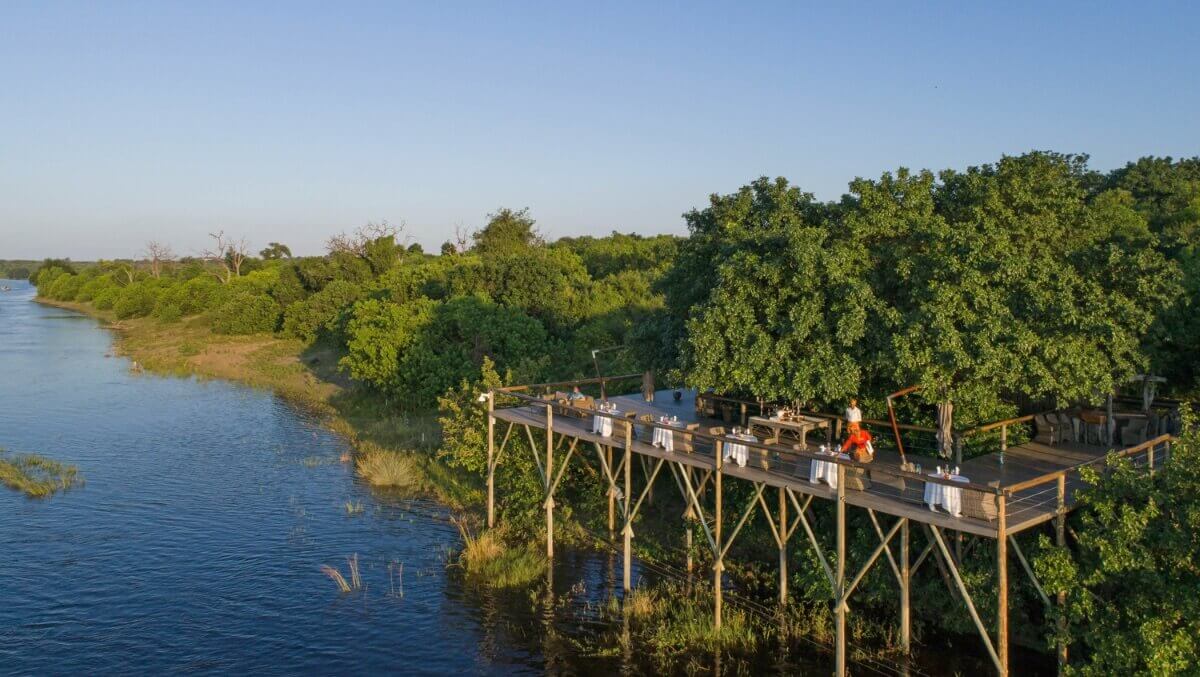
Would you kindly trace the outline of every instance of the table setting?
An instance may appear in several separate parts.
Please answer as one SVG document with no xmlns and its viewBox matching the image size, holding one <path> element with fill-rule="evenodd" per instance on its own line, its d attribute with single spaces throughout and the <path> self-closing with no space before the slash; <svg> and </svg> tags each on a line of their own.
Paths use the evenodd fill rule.
<svg viewBox="0 0 1200 677">
<path fill-rule="evenodd" d="M 733 459 L 739 467 L 745 467 L 748 460 L 749 450 L 746 445 L 735 442 L 725 442 L 723 460 L 728 460 Z M 734 428 L 732 433 L 728 437 L 735 440 L 750 442 L 757 442 L 758 438 L 739 428 Z"/>
<path fill-rule="evenodd" d="M 838 482 L 838 464 L 831 461 L 824 461 L 813 459 L 810 465 L 810 474 L 809 481 L 814 484 L 823 481 L 836 490 Z M 850 460 L 849 455 L 837 452 L 825 445 L 821 445 L 817 453 L 821 455 L 844 460 Z"/>
<path fill-rule="evenodd" d="M 592 432 L 599 434 L 604 437 L 611 437 L 613 428 L 613 420 L 610 416 L 606 416 L 597 414 L 593 418 L 593 423 Z M 620 413 L 615 404 L 598 404 L 597 411 L 612 415 Z"/>
<path fill-rule="evenodd" d="M 667 451 L 674 451 L 674 431 L 670 429 L 657 427 L 653 429 L 652 440 L 652 446 L 659 447 Z M 660 416 L 656 422 L 676 428 L 682 428 L 684 424 L 679 421 L 676 415 L 669 418 L 665 416 Z"/>
<path fill-rule="evenodd" d="M 956 517 L 960 517 L 962 513 L 962 489 L 957 487 L 933 482 L 925 482 L 924 501 L 932 512 L 939 508 Z M 968 483 L 969 479 L 959 474 L 959 468 L 955 466 L 952 470 L 949 466 L 944 468 L 939 466 L 935 472 L 928 474 L 932 477 L 951 480 L 955 482 Z"/>
</svg>

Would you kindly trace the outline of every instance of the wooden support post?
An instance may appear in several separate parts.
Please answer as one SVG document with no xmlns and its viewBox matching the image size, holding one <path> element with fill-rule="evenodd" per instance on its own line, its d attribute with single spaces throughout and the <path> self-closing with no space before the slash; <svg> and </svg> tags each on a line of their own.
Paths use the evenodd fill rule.
<svg viewBox="0 0 1200 677">
<path fill-rule="evenodd" d="M 740 409 L 741 425 L 744 426 L 748 423 L 747 411 L 747 407 L 744 402 L 740 404 Z"/>
<path fill-rule="evenodd" d="M 715 443 L 715 469 L 714 484 L 715 500 L 713 538 L 714 542 L 714 626 L 718 631 L 722 625 L 722 587 L 723 553 L 724 545 L 722 539 L 722 489 L 723 467 L 723 442 L 718 439 Z"/>
<path fill-rule="evenodd" d="M 996 496 L 997 508 L 997 551 L 998 585 L 997 640 L 996 648 L 1000 664 L 1000 674 L 1005 677 L 1008 673 L 1008 648 L 1009 644 L 1008 621 L 1008 587 L 1007 564 L 1006 499 L 1005 494 L 1001 493 Z"/>
<path fill-rule="evenodd" d="M 835 673 L 836 677 L 844 677 L 846 673 L 845 656 L 845 623 L 846 605 L 843 601 L 845 590 L 845 569 L 846 547 L 845 518 L 845 465 L 837 464 L 836 530 L 836 569 L 834 591 L 835 607 L 836 660 Z"/>
<path fill-rule="evenodd" d="M 963 440 L 961 435 L 956 433 L 953 435 L 954 443 L 955 461 L 956 465 L 962 465 L 963 445 Z"/>
<path fill-rule="evenodd" d="M 685 533 L 686 567 L 688 574 L 692 574 L 694 569 L 693 546 L 693 531 L 694 527 L 692 523 L 695 518 L 693 508 L 689 505 L 684 517 L 686 526 Z M 690 467 L 684 467 L 679 471 L 687 474 L 687 480 L 690 485 L 692 470 Z"/>
<path fill-rule="evenodd" d="M 1065 504 L 1066 476 L 1061 474 L 1058 478 L 1057 495 L 1057 511 L 1055 523 L 1056 537 L 1056 543 L 1059 548 L 1066 548 L 1066 508 Z M 1058 630 L 1060 635 L 1064 634 L 1066 630 L 1065 608 L 1066 602 L 1066 592 L 1060 589 L 1056 596 L 1056 600 L 1060 616 L 1058 620 Z M 1067 644 L 1060 639 L 1057 644 L 1058 673 L 1063 674 L 1068 663 L 1068 651 Z"/>
<path fill-rule="evenodd" d="M 625 421 L 625 528 L 622 536 L 624 540 L 622 551 L 625 557 L 624 568 L 622 572 L 622 583 L 626 593 L 634 589 L 634 575 L 632 571 L 634 555 L 634 528 L 631 510 L 631 503 L 634 498 L 634 445 L 631 440 L 635 433 L 629 421 Z"/>
<path fill-rule="evenodd" d="M 487 527 L 492 528 L 495 524 L 494 481 L 495 459 L 495 451 L 494 432 L 495 428 L 494 403 L 494 392 L 487 392 L 487 399 L 488 411 L 487 418 L 487 455 Z"/>
<path fill-rule="evenodd" d="M 1147 450 L 1147 459 L 1148 471 L 1150 475 L 1154 475 L 1155 465 L 1155 459 L 1154 455 L 1155 451 L 1155 445 L 1150 445 Z"/>
<path fill-rule="evenodd" d="M 910 578 L 911 574 L 909 544 L 909 522 L 907 518 L 902 518 L 900 556 L 900 586 L 901 590 L 900 601 L 900 622 L 901 646 L 906 654 L 910 653 L 911 645 L 910 591 Z"/>
<path fill-rule="evenodd" d="M 788 597 L 788 574 L 787 551 L 788 529 L 786 489 L 782 486 L 778 488 L 779 498 L 779 520 L 778 535 L 780 543 L 779 548 L 779 600 L 781 606 L 786 606 Z"/>
<path fill-rule="evenodd" d="M 615 489 L 610 482 L 608 493 L 608 529 L 610 542 L 613 538 L 615 533 L 615 506 L 616 496 Z M 607 466 L 610 472 L 613 467 L 613 457 L 611 445 L 605 445 L 604 450 Z"/>
<path fill-rule="evenodd" d="M 546 524 L 547 535 L 546 554 L 549 559 L 553 558 L 554 544 L 553 529 L 554 525 L 553 516 L 554 504 L 553 495 L 553 451 L 554 447 L 553 432 L 553 410 L 552 405 L 546 404 L 546 427 L 545 496 Z"/>
<path fill-rule="evenodd" d="M 843 421 L 839 416 L 835 423 L 834 442 L 841 440 L 842 436 L 842 431 Z"/>
</svg>

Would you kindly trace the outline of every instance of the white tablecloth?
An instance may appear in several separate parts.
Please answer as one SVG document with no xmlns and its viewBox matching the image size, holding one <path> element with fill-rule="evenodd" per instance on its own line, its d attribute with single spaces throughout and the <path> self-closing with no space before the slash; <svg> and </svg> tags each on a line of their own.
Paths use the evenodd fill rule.
<svg viewBox="0 0 1200 677">
<path fill-rule="evenodd" d="M 809 481 L 812 483 L 817 483 L 822 480 L 832 488 L 837 489 L 838 465 L 831 461 L 812 460 L 810 466 L 810 476 Z M 849 456 L 845 454 L 839 454 L 836 456 L 844 460 L 849 460 Z M 830 454 L 831 457 L 835 455 Z"/>
<path fill-rule="evenodd" d="M 929 482 L 925 482 L 924 501 L 928 506 L 930 510 L 934 510 L 939 506 L 947 512 L 957 517 L 961 516 L 961 489 L 952 486 Z M 951 475 L 950 480 L 966 483 L 969 479 L 960 475 Z M 936 473 L 931 473 L 930 477 L 937 477 Z"/>
<path fill-rule="evenodd" d="M 673 451 L 674 431 L 668 428 L 653 428 L 652 445 L 660 447 L 667 451 Z M 680 428 L 684 425 L 679 422 L 663 421 L 658 422 Z"/>
<path fill-rule="evenodd" d="M 593 427 L 592 432 L 600 434 L 605 437 L 611 437 L 613 428 L 613 419 L 607 416 L 595 415 L 593 418 Z M 620 412 L 610 412 L 608 413 L 615 414 Z"/>
<path fill-rule="evenodd" d="M 745 467 L 748 460 L 748 446 L 734 442 L 726 442 L 724 446 L 724 460 L 733 459 L 739 467 Z M 731 435 L 730 438 L 752 442 L 757 442 L 757 438 L 751 435 L 739 435 L 735 436 Z"/>
</svg>

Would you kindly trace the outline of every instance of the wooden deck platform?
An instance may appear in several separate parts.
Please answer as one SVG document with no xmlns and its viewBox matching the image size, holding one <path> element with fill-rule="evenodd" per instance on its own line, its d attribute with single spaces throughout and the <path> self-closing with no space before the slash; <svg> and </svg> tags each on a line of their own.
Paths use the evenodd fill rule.
<svg viewBox="0 0 1200 677">
<path fill-rule="evenodd" d="M 893 481 L 887 485 L 876 481 L 867 489 L 846 491 L 847 504 L 948 529 L 993 538 L 998 534 L 997 522 L 965 516 L 955 517 L 943 511 L 930 509 L 924 502 L 924 484 L 911 479 L 899 483 L 888 471 L 899 472 L 901 462 L 897 454 L 879 449 L 870 471 Z M 964 461 L 960 472 L 975 484 L 1010 485 L 1054 473 L 1103 457 L 1109 450 L 1099 446 L 1065 443 L 1053 446 L 1033 442 L 1009 447 L 1002 464 L 997 453 Z M 780 452 L 778 459 L 769 459 L 765 470 L 752 458 L 745 468 L 727 461 L 721 471 L 727 476 L 776 487 L 785 487 L 797 493 L 830 501 L 837 493 L 826 484 L 809 482 L 810 458 Z M 680 401 L 673 400 L 672 391 L 658 391 L 652 403 L 637 394 L 609 398 L 622 413 L 632 412 L 636 415 L 675 416 L 681 421 L 700 424 L 702 431 L 714 426 L 729 426 L 721 420 L 697 417 L 693 391 L 685 391 Z M 1054 519 L 1057 503 L 1056 482 L 1014 492 L 1008 500 L 1006 532 L 1011 535 Z M 636 422 L 632 452 L 656 459 L 660 458 L 704 470 L 714 470 L 717 464 L 711 446 L 700 446 L 693 452 L 665 451 L 648 443 L 649 434 Z M 592 418 L 555 415 L 554 432 L 586 442 L 624 450 L 624 438 L 615 426 L 611 438 L 592 432 Z M 535 405 L 495 409 L 496 419 L 545 429 L 545 410 Z M 1077 477 L 1066 478 L 1066 509 L 1074 508 L 1074 493 L 1083 485 Z M 911 457 L 930 470 L 940 462 L 936 458 Z M 815 452 L 826 436 L 819 433 L 808 443 L 809 451 Z"/>
</svg>

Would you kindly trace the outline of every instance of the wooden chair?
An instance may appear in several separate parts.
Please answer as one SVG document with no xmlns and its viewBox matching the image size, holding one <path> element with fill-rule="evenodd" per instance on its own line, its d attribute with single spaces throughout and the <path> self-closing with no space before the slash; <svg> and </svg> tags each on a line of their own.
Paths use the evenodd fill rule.
<svg viewBox="0 0 1200 677">
<path fill-rule="evenodd" d="M 1076 442 L 1075 431 L 1075 426 L 1071 416 L 1064 412 L 1058 412 L 1057 417 L 1059 425 L 1059 431 L 1057 438 L 1057 442 Z"/>
<path fill-rule="evenodd" d="M 1039 443 L 1051 445 L 1055 444 L 1057 440 L 1057 416 L 1052 423 L 1045 414 L 1036 414 L 1034 420 L 1036 429 L 1034 441 Z"/>
<path fill-rule="evenodd" d="M 1121 429 L 1120 436 L 1122 446 L 1127 447 L 1142 443 L 1147 439 L 1146 433 L 1148 428 L 1149 420 L 1144 419 L 1133 419 L 1128 421 L 1125 426 Z"/>
<path fill-rule="evenodd" d="M 961 505 L 964 516 L 990 522 L 997 521 L 998 513 L 995 494 L 972 489 L 963 489 Z M 989 482 L 987 486 L 999 487 L 999 480 Z"/>
<path fill-rule="evenodd" d="M 675 445 L 675 450 L 687 453 L 692 453 L 695 451 L 694 446 L 694 437 L 692 433 L 698 430 L 700 426 L 698 423 L 689 423 L 685 428 L 685 432 L 672 434 L 676 435 Z"/>
<path fill-rule="evenodd" d="M 806 458 L 799 458 L 794 461 L 794 467 L 793 472 L 794 476 L 804 479 L 810 479 L 812 466 L 811 460 Z M 804 445 L 798 444 L 792 444 L 792 450 L 803 452 L 808 452 L 808 450 Z"/>
<path fill-rule="evenodd" d="M 846 466 L 843 475 L 846 490 L 854 490 L 865 491 L 871 487 L 871 480 L 868 475 L 868 471 L 861 468 Z"/>
</svg>

